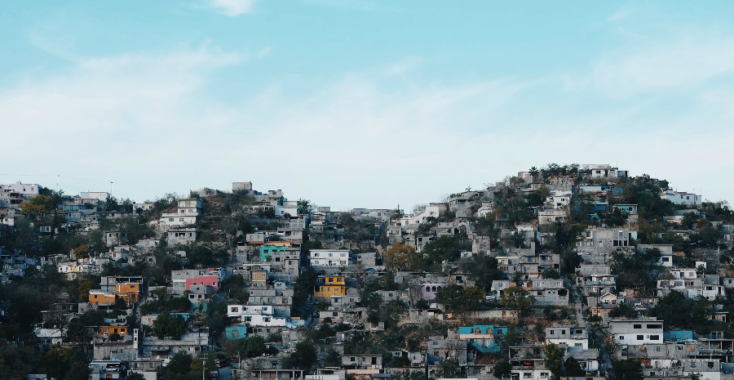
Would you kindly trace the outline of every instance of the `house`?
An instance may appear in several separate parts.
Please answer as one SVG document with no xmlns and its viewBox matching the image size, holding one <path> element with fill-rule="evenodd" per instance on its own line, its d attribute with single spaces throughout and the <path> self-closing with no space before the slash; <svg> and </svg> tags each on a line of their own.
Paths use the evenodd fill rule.
<svg viewBox="0 0 734 380">
<path fill-rule="evenodd" d="M 341 250 L 337 249 L 333 250 L 327 249 L 315 249 L 310 251 L 309 256 L 311 267 L 337 267 L 350 265 L 351 250 Z"/>
<path fill-rule="evenodd" d="M 196 240 L 198 236 L 199 232 L 197 228 L 172 228 L 168 230 L 167 241 L 169 246 L 193 244 Z"/>
<path fill-rule="evenodd" d="M 629 319 L 620 319 L 610 320 L 608 323 L 609 332 L 613 335 L 616 342 L 620 345 L 628 345 L 632 346 L 654 344 L 659 344 L 663 342 L 663 321 L 659 321 L 653 317 L 648 318 Z"/>
<path fill-rule="evenodd" d="M 189 290 L 191 285 L 197 284 L 198 285 L 208 285 L 215 289 L 218 289 L 219 284 L 224 278 L 224 268 L 208 268 L 204 269 L 195 269 L 173 270 L 171 274 L 173 285 L 171 291 L 175 294 L 179 295 L 184 293 L 184 291 Z"/>
<path fill-rule="evenodd" d="M 167 337 L 160 339 L 154 336 L 144 336 L 142 340 L 142 353 L 144 357 L 154 359 L 167 359 L 173 356 L 177 352 L 185 352 L 193 356 L 197 356 L 205 349 L 212 344 L 209 334 L 208 328 L 199 328 L 190 330 L 177 339 Z"/>
<path fill-rule="evenodd" d="M 274 252 L 286 252 L 286 247 L 282 245 L 266 244 L 260 245 L 260 261 L 262 262 L 271 261 L 271 257 Z"/>
<path fill-rule="evenodd" d="M 252 182 L 233 182 L 232 185 L 232 190 L 233 192 L 240 191 L 253 191 Z"/>
<path fill-rule="evenodd" d="M 89 303 L 93 305 L 113 305 L 115 302 L 115 295 L 113 294 L 105 293 L 99 290 L 90 290 L 89 295 Z"/>
<path fill-rule="evenodd" d="M 434 300 L 436 297 L 436 293 L 442 288 L 448 285 L 445 283 L 436 283 L 426 282 L 421 285 L 421 298 L 427 300 Z"/>
<path fill-rule="evenodd" d="M 701 206 L 703 200 L 702 196 L 697 194 L 684 192 L 678 192 L 671 189 L 662 190 L 660 194 L 660 198 L 666 200 L 670 201 L 677 205 L 697 206 Z"/>
<path fill-rule="evenodd" d="M 251 273 L 251 278 L 252 286 L 257 287 L 266 287 L 267 285 L 267 279 L 268 271 L 264 270 L 252 270 Z"/>
<path fill-rule="evenodd" d="M 499 352 L 501 347 L 496 338 L 498 336 L 505 336 L 507 333 L 507 327 L 488 325 L 476 325 L 472 326 L 465 326 L 459 327 L 459 339 L 467 341 L 471 345 L 479 351 L 485 353 L 490 352 L 495 353 Z"/>
<path fill-rule="evenodd" d="M 128 237 L 128 232 L 112 231 L 104 231 L 105 242 L 108 248 L 125 242 L 126 242 Z"/>
<path fill-rule="evenodd" d="M 418 224 L 427 222 L 429 218 L 438 218 L 440 211 L 440 207 L 437 205 L 430 205 L 420 209 L 414 211 L 412 215 L 404 217 L 398 219 L 398 223 L 402 226 L 418 225 Z"/>
<path fill-rule="evenodd" d="M 318 278 L 316 286 L 314 288 L 314 297 L 325 298 L 342 296 L 346 295 L 345 276 L 324 276 Z"/>
<path fill-rule="evenodd" d="M 584 164 L 580 166 L 580 170 L 587 171 L 591 171 L 591 178 L 624 178 L 629 176 L 629 170 L 621 170 L 608 164 Z"/>
<path fill-rule="evenodd" d="M 368 368 L 374 368 L 381 369 L 383 363 L 382 359 L 382 355 L 358 354 L 360 355 L 342 355 L 342 367 L 361 368 L 365 369 Z"/>
<path fill-rule="evenodd" d="M 549 327 L 545 329 L 546 343 L 552 343 L 558 345 L 565 345 L 570 348 L 572 347 L 585 350 L 588 349 L 588 332 L 585 327 L 581 327 L 565 325 L 554 324 L 553 327 Z"/>
<path fill-rule="evenodd" d="M 550 224 L 565 221 L 567 217 L 566 211 L 561 209 L 549 209 L 547 210 L 539 211 L 538 216 L 538 221 L 540 225 Z"/>
<path fill-rule="evenodd" d="M 142 212 L 149 211 L 154 207 L 154 203 L 150 202 L 138 203 L 133 202 L 133 211 L 141 210 Z"/>
<path fill-rule="evenodd" d="M 92 199 L 101 202 L 107 202 L 110 198 L 110 193 L 104 192 L 80 192 L 80 198 L 83 199 Z"/>
<path fill-rule="evenodd" d="M 535 306 L 567 306 L 569 302 L 569 291 L 564 288 L 563 280 L 555 279 L 534 279 L 529 282 L 530 286 L 527 290 L 536 299 Z"/>
</svg>

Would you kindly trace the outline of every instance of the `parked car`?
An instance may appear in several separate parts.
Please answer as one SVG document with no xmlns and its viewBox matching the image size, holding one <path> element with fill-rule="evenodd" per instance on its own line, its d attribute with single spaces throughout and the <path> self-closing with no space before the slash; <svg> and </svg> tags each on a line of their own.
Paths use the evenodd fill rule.
<svg viewBox="0 0 734 380">
<path fill-rule="evenodd" d="M 229 365 L 229 361 L 226 359 L 220 359 L 218 360 L 217 360 L 216 364 L 218 368 L 222 368 L 227 366 Z"/>
</svg>

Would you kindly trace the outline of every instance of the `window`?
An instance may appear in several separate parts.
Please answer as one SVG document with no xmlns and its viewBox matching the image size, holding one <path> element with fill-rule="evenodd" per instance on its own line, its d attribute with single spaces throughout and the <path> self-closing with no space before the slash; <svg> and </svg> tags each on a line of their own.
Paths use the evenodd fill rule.
<svg viewBox="0 0 734 380">
<path fill-rule="evenodd" d="M 636 329 L 641 329 L 642 327 L 642 325 L 640 324 L 637 324 L 633 325 L 633 328 Z"/>
<path fill-rule="evenodd" d="M 550 330 L 550 335 L 554 335 L 555 330 L 554 332 L 554 330 Z"/>
<path fill-rule="evenodd" d="M 639 341 L 640 340 L 644 340 L 644 336 L 642 335 L 637 335 L 636 339 Z"/>
<path fill-rule="evenodd" d="M 661 329 L 663 328 L 661 324 L 648 324 L 647 327 L 649 329 Z"/>
</svg>

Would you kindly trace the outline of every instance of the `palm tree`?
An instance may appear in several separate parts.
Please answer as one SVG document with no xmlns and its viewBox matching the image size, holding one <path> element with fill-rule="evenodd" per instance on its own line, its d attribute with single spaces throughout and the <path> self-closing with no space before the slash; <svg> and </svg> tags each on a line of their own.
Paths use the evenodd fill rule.
<svg viewBox="0 0 734 380">
<path fill-rule="evenodd" d="M 536 179 L 539 173 L 539 170 L 534 166 L 530 168 L 529 172 L 534 180 Z"/>
</svg>

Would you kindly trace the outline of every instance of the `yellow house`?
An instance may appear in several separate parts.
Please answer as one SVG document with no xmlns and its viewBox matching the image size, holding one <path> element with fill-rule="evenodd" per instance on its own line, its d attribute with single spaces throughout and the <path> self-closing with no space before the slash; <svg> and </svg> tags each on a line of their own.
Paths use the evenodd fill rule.
<svg viewBox="0 0 734 380">
<path fill-rule="evenodd" d="M 115 304 L 115 295 L 111 294 L 104 293 L 99 290 L 91 290 L 89 294 L 89 303 L 93 305 L 106 304 L 104 305 L 111 304 Z"/>
<path fill-rule="evenodd" d="M 264 245 L 275 246 L 283 247 L 287 248 L 291 248 L 291 242 L 289 241 L 269 241 Z"/>
<path fill-rule="evenodd" d="M 116 333 L 120 335 L 121 336 L 125 336 L 127 333 L 127 327 L 121 326 L 106 326 L 102 327 L 99 327 L 99 334 L 107 336 L 111 334 Z"/>
<path fill-rule="evenodd" d="M 342 296 L 346 294 L 345 277 L 343 276 L 324 276 L 326 277 L 321 277 L 317 280 L 317 284 L 314 289 L 314 297 L 328 298 L 334 296 Z"/>
<path fill-rule="evenodd" d="M 115 295 L 121 296 L 126 302 L 137 302 L 139 299 L 141 283 L 121 283 L 120 284 L 116 284 Z"/>
</svg>

